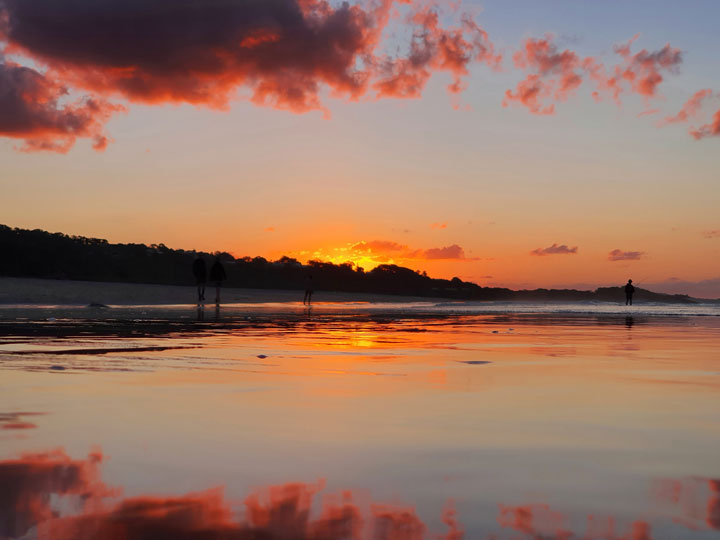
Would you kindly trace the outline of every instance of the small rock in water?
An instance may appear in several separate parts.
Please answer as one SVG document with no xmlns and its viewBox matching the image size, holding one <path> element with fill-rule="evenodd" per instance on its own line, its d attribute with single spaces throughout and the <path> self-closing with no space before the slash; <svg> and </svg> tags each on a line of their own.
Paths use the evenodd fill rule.
<svg viewBox="0 0 720 540">
<path fill-rule="evenodd" d="M 46 319 L 47 321 L 51 322 L 55 322 L 56 320 L 56 318 L 54 317 L 50 317 Z"/>
<path fill-rule="evenodd" d="M 109 308 L 109 306 L 101 303 L 92 302 L 86 307 L 93 308 Z"/>
<path fill-rule="evenodd" d="M 483 365 L 491 363 L 490 361 L 468 360 L 470 361 L 461 361 L 459 362 L 467 364 L 472 365 Z"/>
<path fill-rule="evenodd" d="M 500 332 L 496 330 L 493 330 L 494 331 L 490 332 L 496 334 Z"/>
<path fill-rule="evenodd" d="M 59 365 L 53 365 L 49 367 L 51 368 L 49 369 L 54 370 L 63 370 L 67 369 L 63 366 Z"/>
<path fill-rule="evenodd" d="M 258 357 L 256 358 L 263 359 L 267 358 L 267 355 L 261 354 L 256 356 Z"/>
</svg>

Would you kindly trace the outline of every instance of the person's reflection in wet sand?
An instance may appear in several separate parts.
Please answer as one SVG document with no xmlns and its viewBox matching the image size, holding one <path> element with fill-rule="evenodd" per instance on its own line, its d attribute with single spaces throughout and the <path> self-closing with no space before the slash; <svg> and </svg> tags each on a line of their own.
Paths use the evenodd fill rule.
<svg viewBox="0 0 720 540">
<path fill-rule="evenodd" d="M 197 321 L 199 322 L 204 321 L 204 308 L 200 303 L 197 308 L 197 313 L 196 311 L 197 317 Z"/>
<path fill-rule="evenodd" d="M 633 343 L 633 333 L 632 328 L 635 323 L 634 317 L 630 316 L 626 316 L 625 321 L 626 330 L 625 343 L 622 348 L 628 351 L 632 351 L 638 349 Z"/>
<path fill-rule="evenodd" d="M 207 278 L 207 270 L 205 261 L 199 253 L 193 263 L 192 271 L 195 279 L 198 297 L 198 304 L 205 302 L 205 286 Z"/>
<path fill-rule="evenodd" d="M 214 314 L 214 318 L 215 322 L 221 321 L 220 320 L 220 305 L 218 304 L 216 304 Z"/>
<path fill-rule="evenodd" d="M 223 281 L 227 279 L 226 273 L 219 256 L 217 256 L 211 268 L 209 277 L 210 281 L 214 283 L 216 289 L 215 304 L 218 305 L 220 304 L 220 292 Z"/>
</svg>

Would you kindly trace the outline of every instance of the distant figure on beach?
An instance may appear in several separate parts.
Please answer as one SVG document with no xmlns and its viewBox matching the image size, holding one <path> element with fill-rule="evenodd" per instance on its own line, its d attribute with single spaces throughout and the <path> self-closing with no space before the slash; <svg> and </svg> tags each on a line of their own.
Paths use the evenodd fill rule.
<svg viewBox="0 0 720 540">
<path fill-rule="evenodd" d="M 632 296 L 635 292 L 635 288 L 632 284 L 632 279 L 629 279 L 627 284 L 626 284 L 624 288 L 626 297 L 626 305 L 632 305 Z"/>
<path fill-rule="evenodd" d="M 303 303 L 304 304 L 310 305 L 312 296 L 314 291 L 313 286 L 312 275 L 308 275 L 306 282 L 305 293 Z"/>
<path fill-rule="evenodd" d="M 215 283 L 216 291 L 215 304 L 218 305 L 220 304 L 220 290 L 222 281 L 226 280 L 226 273 L 224 268 L 221 262 L 219 257 L 216 258 L 211 268 L 209 277 L 210 281 Z"/>
<path fill-rule="evenodd" d="M 199 253 L 193 263 L 193 273 L 196 283 L 198 295 L 198 303 L 204 302 L 205 298 L 205 286 L 207 279 L 206 263 Z"/>
</svg>

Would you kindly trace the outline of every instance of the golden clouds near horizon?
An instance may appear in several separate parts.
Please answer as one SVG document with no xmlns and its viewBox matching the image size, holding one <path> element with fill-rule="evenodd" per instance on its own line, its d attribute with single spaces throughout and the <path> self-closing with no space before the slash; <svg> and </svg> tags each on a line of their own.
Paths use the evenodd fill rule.
<svg viewBox="0 0 720 540">
<path fill-rule="evenodd" d="M 337 247 L 323 247 L 313 251 L 305 250 L 290 254 L 303 262 L 313 261 L 330 262 L 334 264 L 350 264 L 354 267 L 368 271 L 384 264 L 396 264 L 402 266 L 407 266 L 420 261 L 473 261 L 479 259 L 466 257 L 464 249 L 456 244 L 436 248 L 420 249 L 392 241 L 381 240 L 366 241 L 363 240 Z"/>
</svg>

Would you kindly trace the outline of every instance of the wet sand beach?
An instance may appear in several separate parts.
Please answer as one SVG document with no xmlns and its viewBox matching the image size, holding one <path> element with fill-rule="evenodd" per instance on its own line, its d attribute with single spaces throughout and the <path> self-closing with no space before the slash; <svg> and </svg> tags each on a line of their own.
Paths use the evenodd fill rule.
<svg viewBox="0 0 720 540">
<path fill-rule="evenodd" d="M 114 305 L 185 305 L 196 301 L 197 295 L 194 285 L 181 286 L 135 283 L 109 282 L 0 277 L 0 305 L 60 305 L 85 306 L 93 304 Z M 302 302 L 303 290 L 223 288 L 221 294 L 222 304 L 275 303 Z M 407 302 L 428 300 L 424 298 L 375 294 L 320 291 L 313 297 L 315 301 L 334 302 L 348 302 L 352 301 L 373 302 Z M 215 288 L 208 283 L 207 292 L 208 300 L 214 300 Z"/>
<path fill-rule="evenodd" d="M 420 540 L 425 539 L 708 539 L 720 536 L 720 356 L 720 317 L 699 308 L 695 316 L 678 307 L 569 306 L 541 309 L 495 306 L 492 313 L 467 305 L 437 303 L 323 304 L 309 310 L 295 304 L 272 303 L 199 309 L 195 306 L 132 306 L 101 308 L 11 306 L 0 311 L 0 538 L 231 538 Z"/>
</svg>

